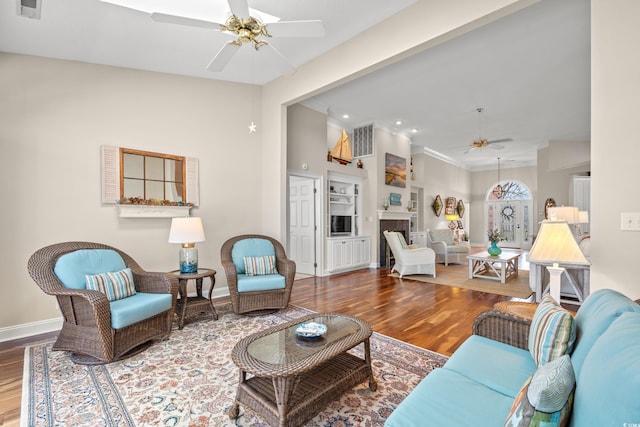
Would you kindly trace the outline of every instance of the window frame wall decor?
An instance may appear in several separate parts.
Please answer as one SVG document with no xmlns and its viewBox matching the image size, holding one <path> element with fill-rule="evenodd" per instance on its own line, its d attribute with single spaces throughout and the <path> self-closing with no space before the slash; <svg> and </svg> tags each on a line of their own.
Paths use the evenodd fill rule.
<svg viewBox="0 0 640 427">
<path fill-rule="evenodd" d="M 188 216 L 190 207 L 199 206 L 199 181 L 198 158 L 188 157 L 123 148 L 123 152 L 129 151 L 147 153 L 152 156 L 171 159 L 176 158 L 182 159 L 183 193 L 182 200 L 173 201 L 157 200 L 146 200 L 123 196 L 124 185 L 122 179 L 124 167 L 121 155 L 121 147 L 105 145 L 101 147 L 101 200 L 103 204 L 116 204 L 120 209 L 120 217 L 167 217 Z"/>
<path fill-rule="evenodd" d="M 390 153 L 385 153 L 385 184 L 387 185 L 406 188 L 406 183 L 407 159 Z"/>
</svg>

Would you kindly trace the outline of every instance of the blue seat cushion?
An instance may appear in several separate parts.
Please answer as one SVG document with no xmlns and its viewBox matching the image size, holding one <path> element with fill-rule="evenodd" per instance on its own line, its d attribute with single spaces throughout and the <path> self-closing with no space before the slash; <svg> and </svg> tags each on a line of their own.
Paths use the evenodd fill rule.
<svg viewBox="0 0 640 427">
<path fill-rule="evenodd" d="M 407 427 L 411 426 L 420 427 L 491 427 L 502 426 L 511 408 L 514 398 L 497 392 L 458 373 L 445 368 L 437 368 L 427 375 L 409 395 L 402 401 L 385 422 L 385 427 Z"/>
<path fill-rule="evenodd" d="M 244 292 L 259 291 L 279 289 L 284 289 L 286 285 L 284 276 L 278 274 L 255 276 L 250 276 L 243 274 L 238 274 L 237 279 L 237 286 L 238 292 Z"/>
<path fill-rule="evenodd" d="M 82 249 L 71 252 L 59 257 L 54 268 L 54 272 L 60 281 L 65 287 L 75 289 L 86 289 L 86 283 L 85 276 L 118 271 L 125 269 L 126 266 L 122 258 L 116 251 L 108 249 Z"/>
<path fill-rule="evenodd" d="M 640 360 L 638 356 L 640 352 L 640 313 L 628 312 L 620 315 L 595 342 L 584 360 L 583 366 L 577 378 L 574 402 L 574 410 L 570 425 L 574 427 L 591 426 L 627 426 L 640 425 Z"/>
<path fill-rule="evenodd" d="M 161 313 L 171 308 L 172 302 L 172 295 L 163 293 L 159 294 L 151 293 L 136 293 L 136 294 L 110 303 L 111 319 L 111 325 L 113 329 L 120 329 Z"/>
<path fill-rule="evenodd" d="M 474 381 L 479 382 L 501 394 L 515 398 L 525 381 L 537 370 L 537 366 L 529 351 L 476 335 L 472 335 L 458 348 L 443 367 L 456 372 Z"/>
<path fill-rule="evenodd" d="M 231 253 L 232 262 L 234 263 L 238 274 L 244 274 L 245 272 L 244 257 L 257 257 L 275 255 L 275 250 L 272 243 L 269 240 L 260 238 L 248 238 L 237 241 L 233 246 Z"/>
<path fill-rule="evenodd" d="M 575 318 L 576 328 L 576 343 L 571 354 L 572 364 L 573 364 L 577 382 L 580 382 L 580 372 L 585 358 L 590 351 L 595 342 L 607 329 L 616 319 L 626 312 L 640 312 L 640 306 L 636 303 L 624 295 L 616 291 L 608 289 L 602 289 L 591 294 L 584 302 L 578 311 Z"/>
</svg>

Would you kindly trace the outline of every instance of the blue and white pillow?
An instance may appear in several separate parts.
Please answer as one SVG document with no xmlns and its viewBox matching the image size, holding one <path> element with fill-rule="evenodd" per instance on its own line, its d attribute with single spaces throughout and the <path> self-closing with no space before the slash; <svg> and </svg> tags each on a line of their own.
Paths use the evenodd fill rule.
<svg viewBox="0 0 640 427">
<path fill-rule="evenodd" d="M 122 270 L 114 272 L 109 272 L 93 275 L 85 275 L 86 288 L 90 290 L 96 290 L 105 294 L 110 301 L 114 301 L 128 297 L 136 294 L 132 272 L 130 268 L 126 268 Z"/>
<path fill-rule="evenodd" d="M 249 276 L 269 275 L 277 273 L 276 264 L 276 260 L 275 255 L 270 255 L 268 256 L 244 257 L 243 260 L 244 260 L 245 274 Z"/>
<path fill-rule="evenodd" d="M 540 303 L 535 312 L 530 327 L 528 345 L 531 354 L 538 367 L 543 365 L 560 357 L 565 354 L 570 354 L 576 339 L 576 328 L 574 318 L 572 314 L 560 306 L 551 295 L 547 294 Z"/>
</svg>

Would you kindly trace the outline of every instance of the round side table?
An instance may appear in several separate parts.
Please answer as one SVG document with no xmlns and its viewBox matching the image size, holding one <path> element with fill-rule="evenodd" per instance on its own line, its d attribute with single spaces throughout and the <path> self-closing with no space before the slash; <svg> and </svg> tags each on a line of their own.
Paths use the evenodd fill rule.
<svg viewBox="0 0 640 427">
<path fill-rule="evenodd" d="M 179 293 L 180 297 L 177 301 L 176 309 L 178 316 L 178 325 L 179 329 L 183 329 L 187 314 L 199 314 L 204 312 L 211 311 L 214 321 L 219 318 L 211 300 L 212 292 L 215 285 L 215 278 L 216 270 L 205 268 L 198 268 L 197 272 L 193 273 L 181 273 L 179 269 L 169 272 L 178 276 L 179 284 Z M 196 284 L 196 296 L 189 297 L 187 293 L 187 285 L 189 280 L 195 280 Z M 209 289 L 208 298 L 202 295 L 203 278 L 209 277 L 211 281 L 211 285 Z"/>
</svg>

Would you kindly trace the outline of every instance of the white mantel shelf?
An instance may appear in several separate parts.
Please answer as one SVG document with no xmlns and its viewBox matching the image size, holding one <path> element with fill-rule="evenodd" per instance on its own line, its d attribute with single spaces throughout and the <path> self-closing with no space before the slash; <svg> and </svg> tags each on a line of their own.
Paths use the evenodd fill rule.
<svg viewBox="0 0 640 427">
<path fill-rule="evenodd" d="M 378 210 L 378 218 L 381 220 L 410 220 L 415 214 L 415 212 L 404 211 L 396 210 Z"/>
<path fill-rule="evenodd" d="M 118 204 L 119 210 L 119 216 L 125 218 L 162 218 L 185 217 L 189 216 L 189 211 L 192 206 L 168 206 L 146 205 L 130 205 Z"/>
</svg>

